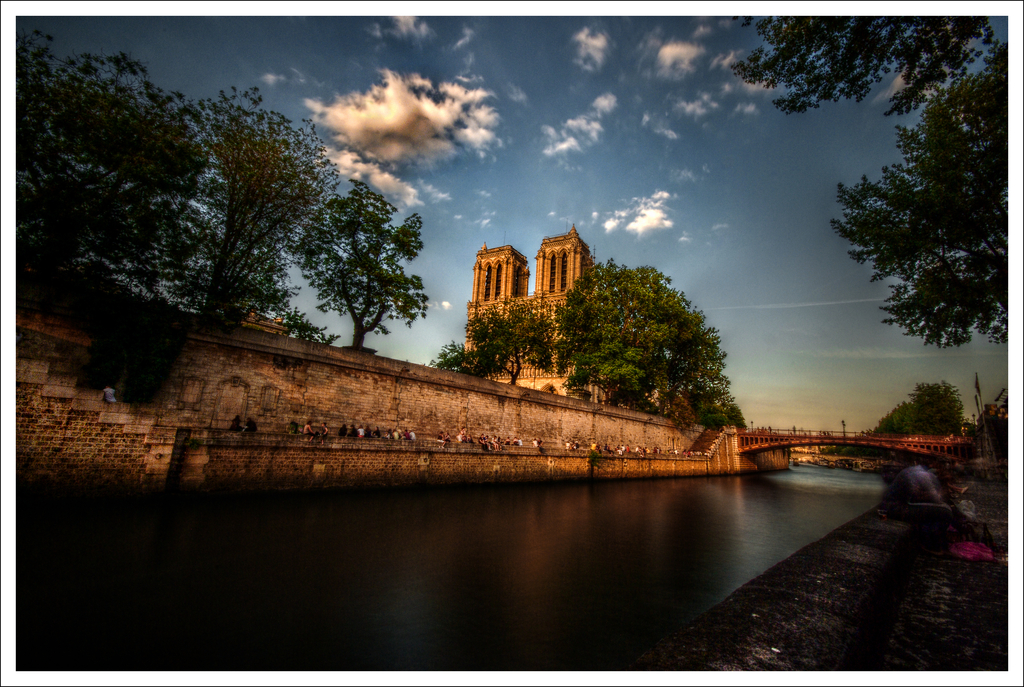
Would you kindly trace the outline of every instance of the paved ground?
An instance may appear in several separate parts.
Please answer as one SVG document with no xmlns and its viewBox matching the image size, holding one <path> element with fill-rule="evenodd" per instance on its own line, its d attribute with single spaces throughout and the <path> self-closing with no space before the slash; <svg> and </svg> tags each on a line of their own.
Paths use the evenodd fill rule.
<svg viewBox="0 0 1024 687">
<path fill-rule="evenodd" d="M 897 621 L 890 637 L 882 666 L 884 670 L 908 670 L 919 671 L 1008 670 L 1008 567 L 1005 553 L 1008 547 L 1008 483 L 972 481 L 960 500 L 974 502 L 980 519 L 988 524 L 998 551 L 1004 552 L 995 563 L 965 561 L 948 555 L 940 556 L 920 553 L 914 561 L 906 594 L 899 608 Z"/>
</svg>

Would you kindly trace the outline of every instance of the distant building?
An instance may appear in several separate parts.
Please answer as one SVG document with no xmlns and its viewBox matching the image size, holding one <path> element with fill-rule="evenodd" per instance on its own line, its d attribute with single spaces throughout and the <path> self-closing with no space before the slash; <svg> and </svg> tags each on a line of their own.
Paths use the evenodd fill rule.
<svg viewBox="0 0 1024 687">
<path fill-rule="evenodd" d="M 544 238 L 536 256 L 536 277 L 533 295 L 528 294 L 530 271 L 527 258 L 511 245 L 488 249 L 486 242 L 478 253 L 474 267 L 472 297 L 468 304 L 468 316 L 470 320 L 483 310 L 514 299 L 520 299 L 540 305 L 556 305 L 563 302 L 576 279 L 595 264 L 589 247 L 580 237 L 574 225 L 568 233 Z M 520 386 L 565 395 L 564 378 L 534 369 L 525 369 L 517 381 Z"/>
</svg>

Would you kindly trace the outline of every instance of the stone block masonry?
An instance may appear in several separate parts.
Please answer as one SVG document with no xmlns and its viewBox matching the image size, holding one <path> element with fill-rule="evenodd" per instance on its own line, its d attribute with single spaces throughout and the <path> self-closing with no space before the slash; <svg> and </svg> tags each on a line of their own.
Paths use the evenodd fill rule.
<svg viewBox="0 0 1024 687">
<path fill-rule="evenodd" d="M 163 386 L 151 402 L 142 404 L 105 403 L 99 390 L 79 386 L 80 369 L 68 361 L 84 360 L 88 339 L 71 320 L 25 312 L 19 301 L 18 325 L 24 339 L 18 344 L 17 441 L 17 481 L 20 488 L 63 494 L 133 494 L 169 490 L 230 490 L 400 486 L 404 485 L 536 481 L 591 478 L 585 450 L 562 451 L 565 441 L 686 450 L 702 430 L 681 431 L 664 418 L 258 331 L 242 329 L 229 335 L 192 333 Z M 609 457 L 592 473 L 595 479 L 723 474 L 771 469 L 737 457 L 731 433 L 712 456 L 691 460 L 672 455 Z M 284 433 L 290 421 L 326 423 L 333 436 L 342 424 L 415 430 L 417 442 L 328 439 L 324 447 L 304 445 L 304 439 Z M 432 439 L 442 429 L 454 434 L 464 426 L 473 435 L 520 436 L 527 445 L 541 438 L 545 449 L 523 448 L 491 453 L 465 445 L 442 450 Z M 235 416 L 256 421 L 259 431 L 254 435 L 224 432 Z"/>
</svg>

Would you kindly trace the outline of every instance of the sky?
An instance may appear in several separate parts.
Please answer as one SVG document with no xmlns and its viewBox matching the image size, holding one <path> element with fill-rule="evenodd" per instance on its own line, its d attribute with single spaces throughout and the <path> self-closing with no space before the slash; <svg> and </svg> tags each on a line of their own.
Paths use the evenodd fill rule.
<svg viewBox="0 0 1024 687">
<path fill-rule="evenodd" d="M 394 322 L 389 336 L 369 335 L 365 343 L 385 356 L 427 364 L 451 341 L 463 342 L 476 251 L 509 243 L 530 259 L 532 294 L 536 253 L 543 237 L 565 233 L 573 224 L 598 260 L 660 269 L 720 333 L 733 394 L 750 425 L 812 429 L 870 429 L 920 383 L 947 381 L 959 388 L 967 416 L 972 415 L 975 372 L 988 403 L 1008 384 L 1011 357 L 1020 360 L 1016 320 L 1011 321 L 1014 351 L 980 337 L 958 349 L 939 349 L 882 322 L 889 284 L 871 281 L 872 268 L 848 257 L 851 245 L 832 231 L 828 220 L 840 216 L 836 186 L 880 177 L 882 167 L 901 161 L 895 146 L 896 125 L 913 126 L 921 114 L 884 117 L 894 81 L 887 79 L 863 102 L 827 103 L 804 114 L 784 115 L 770 102 L 781 93 L 742 83 L 728 67 L 761 44 L 755 30 L 730 17 L 744 6 L 721 6 L 725 17 L 459 17 L 31 16 L 68 6 L 20 4 L 17 32 L 39 30 L 54 37 L 55 54 L 123 51 L 146 64 L 153 83 L 195 99 L 215 97 L 221 89 L 258 87 L 266 106 L 296 122 L 311 118 L 341 175 L 340 193 L 348 193 L 350 177 L 366 182 L 398 207 L 397 222 L 416 212 L 422 217 L 424 249 L 405 271 L 422 276 L 430 307 L 410 328 Z M 347 315 L 318 312 L 316 293 L 305 284 L 293 303 L 348 344 L 353 330 Z M 1021 27 L 1019 7 L 995 3 L 992 25 L 1003 42 Z M 385 14 L 391 5 L 312 5 L 313 15 L 352 8 Z M 1011 197 L 1019 198 L 1020 152 L 1011 153 Z M 155 12 L 207 11 L 207 5 L 130 7 Z M 13 60 L 5 60 L 4 98 L 12 97 Z M 4 16 L 5 54 L 12 53 L 10 15 Z M 642 5 L 654 13 L 691 5 Z M 1019 213 L 1012 211 L 1013 242 L 1019 241 Z M 249 6 L 234 3 L 216 10 L 237 12 Z M 1011 104 L 1019 101 L 1019 86 L 1012 80 Z M 1014 312 L 1020 293 L 1017 286 L 1010 296 Z"/>
</svg>

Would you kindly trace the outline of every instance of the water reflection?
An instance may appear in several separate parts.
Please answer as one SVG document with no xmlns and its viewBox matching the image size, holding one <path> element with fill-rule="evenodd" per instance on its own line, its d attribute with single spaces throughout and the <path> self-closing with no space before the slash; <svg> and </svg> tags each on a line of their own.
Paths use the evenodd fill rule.
<svg viewBox="0 0 1024 687">
<path fill-rule="evenodd" d="M 883 484 L 877 476 L 805 466 L 790 471 L 742 477 L 393 491 L 253 495 L 132 502 L 46 502 L 18 500 L 18 669 L 491 669 L 615 669 L 625 667 L 659 639 L 724 598 L 740 584 L 878 502 Z"/>
</svg>

